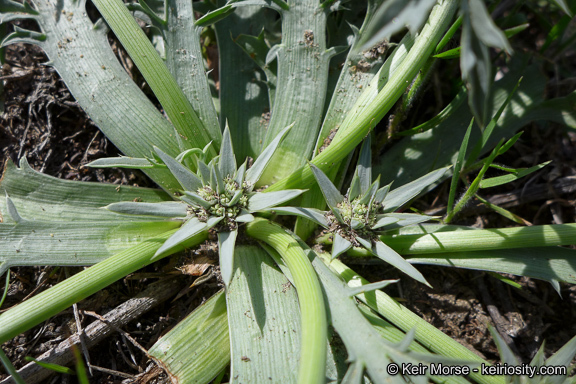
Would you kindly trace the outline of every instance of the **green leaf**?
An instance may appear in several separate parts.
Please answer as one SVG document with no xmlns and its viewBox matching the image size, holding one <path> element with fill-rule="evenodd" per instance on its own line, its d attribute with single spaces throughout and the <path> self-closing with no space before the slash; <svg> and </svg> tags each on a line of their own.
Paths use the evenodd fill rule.
<svg viewBox="0 0 576 384">
<path fill-rule="evenodd" d="M 208 222 L 201 222 L 195 216 L 185 223 L 181 228 L 162 244 L 162 246 L 158 249 L 153 258 L 155 259 L 163 255 L 173 252 L 174 249 L 201 232 L 209 229 L 214 226 L 224 218 L 222 217 L 209 217 Z"/>
<path fill-rule="evenodd" d="M 234 276 L 226 291 L 232 355 L 230 375 L 238 383 L 263 383 L 267 382 L 288 383 L 297 383 L 301 331 L 300 312 L 296 290 L 274 264 L 273 260 L 260 247 L 252 246 L 239 246 L 236 251 Z"/>
<path fill-rule="evenodd" d="M 179 202 L 142 203 L 144 202 L 120 202 L 110 204 L 104 208 L 111 211 L 122 214 L 167 217 L 186 217 L 187 213 L 187 205 Z"/>
<path fill-rule="evenodd" d="M 208 13 L 196 21 L 195 25 L 199 27 L 207 27 L 225 18 L 231 14 L 234 13 L 234 9 L 232 5 L 228 4 L 224 6 Z"/>
<path fill-rule="evenodd" d="M 249 197 L 248 202 L 248 207 L 249 211 L 254 212 L 272 208 L 285 202 L 289 201 L 305 192 L 304 190 L 284 190 L 286 191 L 281 191 L 265 193 L 260 193 L 258 192 Z"/>
<path fill-rule="evenodd" d="M 482 132 L 481 138 L 476 144 L 472 150 L 469 156 L 467 161 L 467 165 L 469 165 L 477 159 L 484 148 L 488 149 L 486 147 L 487 143 L 495 128 L 497 123 L 505 109 L 511 101 L 523 78 L 521 76 L 517 81 L 516 85 L 507 96 L 505 100 L 491 119 L 489 123 Z"/>
<path fill-rule="evenodd" d="M 459 179 L 461 170 L 464 164 L 467 149 L 471 131 L 473 124 L 474 119 L 472 119 L 465 134 L 461 144 L 457 159 L 454 165 L 454 168 L 450 186 L 449 196 L 447 206 L 447 216 L 451 213 L 454 207 L 454 203 Z"/>
<path fill-rule="evenodd" d="M 149 351 L 150 355 L 162 362 L 171 376 L 176 378 L 183 383 L 190 382 L 207 383 L 214 379 L 230 362 L 230 342 L 224 291 L 221 290 L 204 303 L 199 306 L 189 315 L 155 343 Z"/>
<path fill-rule="evenodd" d="M 331 209 L 332 210 L 337 207 L 338 204 L 342 202 L 344 198 L 337 189 L 329 178 L 317 167 L 313 163 L 308 163 L 318 184 L 326 200 L 326 202 Z"/>
<path fill-rule="evenodd" d="M 348 250 L 352 247 L 352 243 L 349 241 L 340 236 L 338 233 L 334 233 L 334 237 L 331 256 L 333 259 L 336 258 Z"/>
<path fill-rule="evenodd" d="M 390 247 L 380 241 L 374 241 L 374 248 L 369 249 L 372 253 L 384 261 L 392 265 L 414 279 L 430 287 L 431 287 L 422 274 L 415 268 Z"/>
<path fill-rule="evenodd" d="M 199 119 L 206 129 L 215 138 L 220 137 L 220 124 L 218 120 L 217 112 L 212 97 L 208 77 L 205 73 L 203 49 L 206 49 L 201 44 L 201 35 L 199 29 L 194 26 L 195 18 L 196 4 L 186 0 L 167 0 L 150 2 L 156 5 L 159 11 L 163 11 L 165 20 L 160 23 L 154 23 L 162 38 L 164 45 L 163 50 L 166 66 L 176 81 L 178 86 L 197 114 Z M 211 158 L 215 153 L 214 148 L 205 148 L 204 152 Z M 200 149 L 202 145 L 195 145 L 193 149 Z"/>
<path fill-rule="evenodd" d="M 435 55 L 432 57 L 436 58 L 449 60 L 452 59 L 459 58 L 461 54 L 461 47 L 457 47 L 443 52 Z"/>
<path fill-rule="evenodd" d="M 236 173 L 237 169 L 236 161 L 233 148 L 232 141 L 231 141 L 229 128 L 227 124 L 223 134 L 222 143 L 220 151 L 219 163 L 218 164 L 221 175 L 225 178 L 230 177 L 234 177 Z"/>
<path fill-rule="evenodd" d="M 448 169 L 449 168 L 441 168 L 430 173 L 389 192 L 383 201 L 384 208 L 384 212 L 391 212 L 399 208 L 420 194 L 444 176 Z"/>
<path fill-rule="evenodd" d="M 294 207 L 275 207 L 265 210 L 261 210 L 261 212 L 270 212 L 285 215 L 293 215 L 305 218 L 314 222 L 326 228 L 328 227 L 328 223 L 326 219 L 323 211 L 314 208 Z"/>
<path fill-rule="evenodd" d="M 170 170 L 176 178 L 184 190 L 192 191 L 196 191 L 202 187 L 202 183 L 200 179 L 191 171 L 186 167 L 164 152 L 155 146 L 154 149 L 157 154 Z"/>
<path fill-rule="evenodd" d="M 274 139 L 262 152 L 258 157 L 252 166 L 248 170 L 246 173 L 246 181 L 252 185 L 255 185 L 258 181 L 263 173 L 279 145 L 288 132 L 295 124 L 291 124 L 283 129 Z"/>
<path fill-rule="evenodd" d="M 236 238 L 238 233 L 237 229 L 232 231 L 222 231 L 218 232 L 219 252 L 219 259 L 222 278 L 225 285 L 229 286 L 234 270 L 234 255 Z"/>
<path fill-rule="evenodd" d="M 33 362 L 38 365 L 46 369 L 48 369 L 54 372 L 66 374 L 75 375 L 75 372 L 71 369 L 67 367 L 61 365 L 39 361 L 29 356 L 26 356 L 24 360 Z"/>
<path fill-rule="evenodd" d="M 121 157 L 100 158 L 85 165 L 88 167 L 99 168 L 109 168 L 116 167 L 132 169 L 144 169 L 153 168 L 159 165 L 152 164 L 147 158 L 139 158 L 127 157 L 123 156 Z"/>
<path fill-rule="evenodd" d="M 509 183 L 513 181 L 517 180 L 534 172 L 541 169 L 550 163 L 552 161 L 548 161 L 537 165 L 531 168 L 517 169 L 514 173 L 506 175 L 485 179 L 480 182 L 480 188 L 489 188 Z"/>
</svg>

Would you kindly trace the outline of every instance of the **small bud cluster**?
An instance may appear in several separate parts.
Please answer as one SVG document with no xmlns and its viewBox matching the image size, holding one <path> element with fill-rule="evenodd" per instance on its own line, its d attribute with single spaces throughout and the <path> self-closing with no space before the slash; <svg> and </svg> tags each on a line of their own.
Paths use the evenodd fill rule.
<svg viewBox="0 0 576 384">
<path fill-rule="evenodd" d="M 377 220 L 376 216 L 381 205 L 374 203 L 369 209 L 368 205 L 360 203 L 360 198 L 356 198 L 351 202 L 347 199 L 338 204 L 337 209 L 338 207 L 344 220 L 346 224 L 350 225 L 352 219 L 359 221 L 364 223 L 365 227 L 370 227 L 375 224 Z"/>
<path fill-rule="evenodd" d="M 235 218 L 240 214 L 241 210 L 247 208 L 249 187 L 248 183 L 244 182 L 241 188 L 235 180 L 229 178 L 224 179 L 225 186 L 224 190 L 220 195 L 209 186 L 202 186 L 197 192 L 199 196 L 212 205 L 208 208 L 198 207 L 191 208 L 192 213 L 201 221 L 207 221 L 209 216 L 224 217 L 225 219 L 221 222 L 220 227 L 228 228 L 226 230 L 233 230 L 237 228 Z M 230 204 L 235 194 L 238 190 L 242 191 L 242 195 L 237 202 L 231 205 Z"/>
<path fill-rule="evenodd" d="M 360 198 L 356 198 L 351 203 L 346 197 L 345 200 L 338 204 L 337 207 L 344 222 L 340 222 L 332 212 L 328 211 L 326 215 L 329 225 L 329 231 L 338 234 L 349 241 L 355 246 L 361 246 L 354 237 L 359 236 L 363 238 L 371 238 L 375 236 L 370 229 L 377 221 L 376 216 L 382 205 L 374 202 L 370 208 L 367 204 L 360 203 Z M 351 228 L 353 219 L 362 223 L 364 227 L 356 229 Z"/>
</svg>

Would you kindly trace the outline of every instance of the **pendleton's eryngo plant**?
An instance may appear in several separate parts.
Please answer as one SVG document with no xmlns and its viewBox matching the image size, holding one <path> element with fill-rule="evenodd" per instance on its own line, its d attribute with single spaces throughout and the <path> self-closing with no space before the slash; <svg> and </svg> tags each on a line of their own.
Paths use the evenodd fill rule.
<svg viewBox="0 0 576 384">
<path fill-rule="evenodd" d="M 267 211 L 302 194 L 305 190 L 292 189 L 268 193 L 254 192 L 254 188 L 279 144 L 291 127 L 291 125 L 283 130 L 261 154 L 247 170 L 247 160 L 238 168 L 228 127 L 224 131 L 219 156 L 211 160 L 207 165 L 204 161 L 209 145 L 202 150 L 196 149 L 185 151 L 176 158 L 171 157 L 155 146 L 155 159 L 113 158 L 101 159 L 88 164 L 93 167 L 131 166 L 135 168 L 146 168 L 166 166 L 178 181 L 182 188 L 175 196 L 180 202 L 143 203 L 139 202 L 123 202 L 110 204 L 105 208 L 118 213 L 169 217 L 184 221 L 182 227 L 159 248 L 154 257 L 174 252 L 197 234 L 212 229 L 218 233 L 220 267 L 223 280 L 227 286 L 232 278 L 234 250 L 239 224 L 250 222 L 254 220 L 252 213 Z M 184 164 L 190 157 L 194 157 L 197 174 L 193 172 Z"/>
</svg>

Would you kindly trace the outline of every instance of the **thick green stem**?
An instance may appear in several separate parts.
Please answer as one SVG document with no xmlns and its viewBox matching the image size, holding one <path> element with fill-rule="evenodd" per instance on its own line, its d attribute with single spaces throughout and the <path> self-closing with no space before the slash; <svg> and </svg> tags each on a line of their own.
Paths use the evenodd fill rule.
<svg viewBox="0 0 576 384">
<path fill-rule="evenodd" d="M 338 164 L 352 150 L 357 146 L 370 131 L 386 114 L 403 94 L 406 88 L 424 65 L 447 29 L 459 3 L 454 0 L 445 0 L 433 9 L 430 19 L 417 38 L 412 48 L 406 57 L 379 92 L 375 99 L 363 108 L 358 108 L 354 113 L 350 113 L 347 118 L 342 124 L 336 136 L 328 147 L 311 162 L 327 173 L 334 164 Z M 289 176 L 272 185 L 267 191 L 281 190 L 292 188 L 307 188 L 315 182 L 311 169 L 306 165 Z"/>
<path fill-rule="evenodd" d="M 295 238 L 289 234 L 280 226 L 262 218 L 257 218 L 246 226 L 246 231 L 249 236 L 265 242 L 274 248 L 281 256 L 292 274 L 298 295 L 301 313 L 302 325 L 302 333 L 300 363 L 298 379 L 299 384 L 309 383 L 313 384 L 325 382 L 327 322 L 324 299 L 320 283 L 308 257 Z"/>
<path fill-rule="evenodd" d="M 172 230 L 164 233 L 154 238 L 149 239 L 133 247 L 114 255 L 99 263 L 73 276 L 0 315 L 0 344 L 5 342 L 67 308 L 73 304 L 95 293 L 116 281 L 137 270 L 151 263 L 153 256 L 157 250 L 176 230 Z M 207 233 L 201 233 L 189 241 L 187 245 L 198 244 L 205 240 Z"/>
<path fill-rule="evenodd" d="M 402 255 L 419 254 L 426 254 L 444 252 L 479 251 L 484 251 L 504 249 L 570 245 L 576 243 L 576 224 L 548 225 L 525 227 L 475 230 L 442 232 L 424 234 L 418 234 L 391 236 L 379 236 L 382 241 Z"/>
</svg>

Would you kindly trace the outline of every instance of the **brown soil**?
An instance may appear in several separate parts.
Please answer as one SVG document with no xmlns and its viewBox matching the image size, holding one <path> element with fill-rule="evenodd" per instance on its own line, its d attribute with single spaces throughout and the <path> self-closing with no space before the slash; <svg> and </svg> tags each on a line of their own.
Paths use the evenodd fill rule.
<svg viewBox="0 0 576 384">
<path fill-rule="evenodd" d="M 485 273 L 436 267 L 419 267 L 435 289 L 424 288 L 410 279 L 404 279 L 391 291 L 400 301 L 447 334 L 489 360 L 498 359 L 498 353 L 486 327 L 495 323 L 501 334 L 507 336 L 511 346 L 524 362 L 528 362 L 545 339 L 547 356 L 554 352 L 576 334 L 576 287 L 563 284 L 560 297 L 548 283 L 524 278 L 507 276 L 522 285 L 522 291 L 514 288 Z M 33 169 L 65 179 L 151 186 L 143 173 L 118 170 L 93 170 L 82 166 L 95 158 L 118 155 L 119 151 L 104 137 L 81 110 L 53 69 L 41 64 L 46 59 L 40 50 L 30 46 L 16 45 L 8 48 L 7 62 L 2 69 L 2 78 L 5 82 L 4 99 L 4 113 L 0 122 L 0 163 L 27 158 Z M 527 128 L 521 143 L 502 161 L 511 166 L 528 166 L 548 160 L 555 160 L 548 172 L 541 172 L 527 183 L 523 181 L 495 191 L 495 195 L 508 193 L 510 189 L 529 189 L 531 184 L 550 185 L 556 178 L 576 175 L 576 134 L 565 132 L 557 126 L 534 125 Z M 165 332 L 219 288 L 215 279 L 192 289 L 186 289 L 196 277 L 182 277 L 182 296 L 173 302 L 167 302 L 123 328 L 147 349 Z M 39 356 L 75 330 L 73 311 L 69 309 L 2 346 L 17 369 L 25 364 L 24 356 Z M 186 263 L 182 259 L 157 263 L 113 285 L 79 304 L 79 308 L 101 313 L 125 301 L 165 274 L 178 273 L 176 267 Z M 576 222 L 574 193 L 546 191 L 537 200 L 528 202 L 518 201 L 508 208 L 532 224 Z M 136 378 L 149 368 L 150 362 L 117 332 L 90 352 L 92 364 L 131 375 L 138 382 Z M 51 268 L 16 268 L 11 271 L 11 282 L 3 308 L 9 308 L 31 295 L 46 289 L 79 270 L 75 268 Z M 472 208 L 460 220 L 480 227 L 511 226 L 510 222 L 493 213 L 485 212 L 478 216 Z M 360 274 L 374 280 L 394 277 L 396 273 L 388 267 L 372 266 L 354 266 Z M 447 184 L 438 189 L 440 198 L 433 200 L 429 197 L 415 204 L 419 209 L 432 211 L 446 200 Z M 94 371 L 93 383 L 115 383 L 123 381 L 121 377 Z M 65 374 L 45 382 L 75 382 Z M 163 374 L 153 378 L 159 383 L 167 380 Z M 85 318 L 85 324 L 93 320 Z"/>
</svg>

